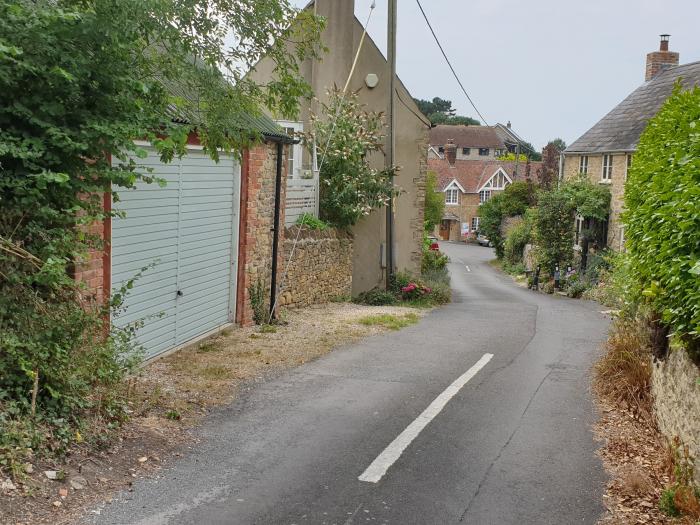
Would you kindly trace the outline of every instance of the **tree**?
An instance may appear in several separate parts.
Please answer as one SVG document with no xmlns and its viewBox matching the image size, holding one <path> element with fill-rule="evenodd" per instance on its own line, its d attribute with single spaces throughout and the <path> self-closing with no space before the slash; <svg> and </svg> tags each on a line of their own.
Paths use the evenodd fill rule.
<svg viewBox="0 0 700 525">
<path fill-rule="evenodd" d="M 216 159 L 219 151 L 235 151 L 259 138 L 246 124 L 248 116 L 260 115 L 263 105 L 288 116 L 296 111 L 299 97 L 311 93 L 298 70 L 300 59 L 316 55 L 321 25 L 311 13 L 298 11 L 286 0 L 8 0 L 0 5 L 0 277 L 0 435 L 6 436 L 4 410 L 11 410 L 13 419 L 33 424 L 31 435 L 40 436 L 40 428 L 57 437 L 56 448 L 75 434 L 69 431 L 87 410 L 100 411 L 107 420 L 117 421 L 124 415 L 117 385 L 126 371 L 129 332 L 113 332 L 105 338 L 109 307 L 118 307 L 119 293 L 102 310 L 69 275 L 90 248 L 100 248 L 100 241 L 84 227 L 104 217 L 101 192 L 131 187 L 139 179 L 150 180 L 149 173 L 134 161 L 147 153 L 133 141 L 149 139 L 166 160 L 184 153 L 188 133 L 196 129 L 206 152 Z M 276 78 L 260 87 L 244 75 L 264 55 L 275 63 Z M 41 442 L 2 443 L 4 447 L 42 448 Z M 228 35 L 233 35 L 234 46 L 224 45 Z"/>
<path fill-rule="evenodd" d="M 428 117 L 430 121 L 434 124 L 465 125 L 480 125 L 480 122 L 470 117 L 456 115 L 456 111 L 452 106 L 451 101 L 435 97 L 431 101 L 420 99 L 414 99 L 422 113 Z"/>
<path fill-rule="evenodd" d="M 312 149 L 314 144 L 328 145 L 320 171 L 320 215 L 322 219 L 340 228 L 347 228 L 355 224 L 362 217 L 374 210 L 387 205 L 390 199 L 398 194 L 392 183 L 396 168 L 377 170 L 370 166 L 367 156 L 382 149 L 385 125 L 381 113 L 367 111 L 360 103 L 356 93 L 343 94 L 338 90 L 329 92 L 329 102 L 322 105 L 322 114 L 312 116 L 313 126 L 301 139 L 307 148 Z"/>
<path fill-rule="evenodd" d="M 559 153 L 563 152 L 566 148 L 567 147 L 566 143 L 563 139 L 559 138 L 555 138 L 548 143 L 548 145 L 550 144 L 554 146 Z"/>
<path fill-rule="evenodd" d="M 679 84 L 656 116 L 650 120 L 639 142 L 625 187 L 625 210 L 623 218 L 631 272 L 636 277 L 634 285 L 643 295 L 664 326 L 686 346 L 696 358 L 700 358 L 700 192 L 700 124 L 700 88 L 683 91 Z"/>
<path fill-rule="evenodd" d="M 479 208 L 480 226 L 480 231 L 490 240 L 494 247 L 498 258 L 502 258 L 504 254 L 504 240 L 502 226 L 504 219 L 515 216 L 523 215 L 528 208 L 534 204 L 534 191 L 531 184 L 523 181 L 518 181 L 508 186 L 504 191 L 493 196 Z"/>
<path fill-rule="evenodd" d="M 551 142 L 543 149 L 542 156 L 542 164 L 537 171 L 537 179 L 540 186 L 546 190 L 550 190 L 559 178 L 559 149 Z"/>
<path fill-rule="evenodd" d="M 424 220 L 426 232 L 432 232 L 433 228 L 442 221 L 445 205 L 445 200 L 444 193 L 438 191 L 437 183 L 438 183 L 436 172 L 428 171 L 426 177 L 425 200 L 425 205 Z"/>
</svg>

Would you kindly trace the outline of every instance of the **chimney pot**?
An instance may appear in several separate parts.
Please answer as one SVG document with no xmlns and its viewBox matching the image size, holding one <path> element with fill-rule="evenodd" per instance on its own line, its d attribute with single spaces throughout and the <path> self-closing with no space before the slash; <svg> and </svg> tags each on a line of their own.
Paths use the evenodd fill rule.
<svg viewBox="0 0 700 525">
<path fill-rule="evenodd" d="M 454 139 L 448 139 L 447 143 L 444 147 L 445 158 L 449 161 L 450 166 L 454 167 L 456 160 L 457 147 L 454 143 Z"/>
<path fill-rule="evenodd" d="M 648 81 L 664 70 L 670 67 L 677 66 L 679 63 L 679 54 L 676 52 L 669 51 L 669 34 L 660 34 L 660 46 L 659 51 L 655 51 L 647 54 L 645 78 L 645 81 Z"/>
<path fill-rule="evenodd" d="M 511 121 L 508 121 L 507 124 L 507 128 L 510 129 L 511 127 Z"/>
</svg>

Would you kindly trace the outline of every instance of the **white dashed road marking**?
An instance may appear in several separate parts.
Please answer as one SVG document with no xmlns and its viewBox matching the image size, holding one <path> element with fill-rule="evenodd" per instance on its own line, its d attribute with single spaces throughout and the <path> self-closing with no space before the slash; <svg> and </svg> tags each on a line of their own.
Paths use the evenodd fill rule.
<svg viewBox="0 0 700 525">
<path fill-rule="evenodd" d="M 396 438 L 381 453 L 358 478 L 361 481 L 376 483 L 381 479 L 409 445 L 419 434 L 441 411 L 452 398 L 493 358 L 493 354 L 486 353 L 474 365 L 451 384 Z"/>
</svg>

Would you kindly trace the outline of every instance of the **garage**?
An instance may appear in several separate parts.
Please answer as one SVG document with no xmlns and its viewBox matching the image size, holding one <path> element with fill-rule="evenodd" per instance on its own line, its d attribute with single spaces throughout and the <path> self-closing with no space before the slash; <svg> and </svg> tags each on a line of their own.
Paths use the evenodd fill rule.
<svg viewBox="0 0 700 525">
<path fill-rule="evenodd" d="M 222 156 L 217 164 L 201 150 L 192 148 L 183 158 L 164 164 L 153 149 L 148 149 L 148 157 L 137 162 L 152 170 L 149 175 L 166 181 L 165 186 L 140 182 L 135 189 L 119 191 L 119 200 L 113 203 L 113 209 L 123 211 L 126 215 L 112 220 L 111 262 L 112 290 L 118 289 L 125 283 L 138 276 L 125 300 L 124 309 L 114 314 L 113 321 L 116 326 L 124 327 L 137 322 L 136 339 L 148 358 L 188 343 L 233 321 L 235 307 L 241 171 L 239 164 L 233 156 Z"/>
</svg>

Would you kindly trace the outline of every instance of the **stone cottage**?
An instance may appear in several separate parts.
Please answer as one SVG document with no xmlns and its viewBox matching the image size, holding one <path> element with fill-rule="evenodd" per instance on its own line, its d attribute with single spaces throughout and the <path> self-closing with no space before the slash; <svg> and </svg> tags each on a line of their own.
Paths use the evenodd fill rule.
<svg viewBox="0 0 700 525">
<path fill-rule="evenodd" d="M 620 251 L 624 248 L 624 227 L 620 221 L 624 200 L 624 187 L 627 176 L 627 171 L 633 160 L 639 139 L 650 119 L 654 117 L 671 93 L 678 79 L 686 89 L 700 84 L 700 61 L 679 66 L 679 53 L 669 51 L 669 35 L 662 34 L 659 50 L 649 53 L 646 61 L 645 82 L 565 150 L 563 154 L 562 176 L 567 179 L 584 174 L 594 183 L 609 186 L 612 194 L 611 210 L 607 228 L 607 246 Z M 587 226 L 579 219 L 577 223 L 577 233 Z"/>
<path fill-rule="evenodd" d="M 473 236 L 479 231 L 479 209 L 482 204 L 517 180 L 533 179 L 542 162 L 517 163 L 513 162 L 503 162 L 496 159 L 486 160 L 461 160 L 457 158 L 458 146 L 449 138 L 443 147 L 444 158 L 428 159 L 428 170 L 437 174 L 438 181 L 437 190 L 445 195 L 445 211 L 437 233 L 442 240 L 461 241 Z"/>
</svg>

